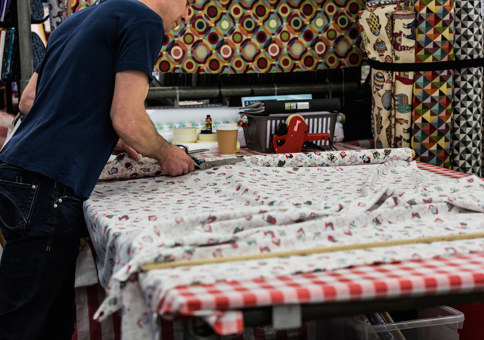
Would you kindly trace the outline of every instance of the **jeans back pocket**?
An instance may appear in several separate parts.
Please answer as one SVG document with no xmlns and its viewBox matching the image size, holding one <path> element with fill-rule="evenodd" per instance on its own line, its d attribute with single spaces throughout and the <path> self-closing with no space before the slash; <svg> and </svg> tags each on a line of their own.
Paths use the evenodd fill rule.
<svg viewBox="0 0 484 340">
<path fill-rule="evenodd" d="M 40 183 L 34 179 L 31 184 L 8 180 L 0 179 L 0 223 L 7 228 L 11 230 L 16 230 L 25 228 L 30 218 L 33 208 Z"/>
</svg>

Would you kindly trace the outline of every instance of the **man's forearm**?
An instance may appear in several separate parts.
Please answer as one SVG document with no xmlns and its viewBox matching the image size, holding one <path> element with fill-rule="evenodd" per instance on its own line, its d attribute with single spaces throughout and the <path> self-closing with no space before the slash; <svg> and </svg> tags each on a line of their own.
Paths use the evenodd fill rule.
<svg viewBox="0 0 484 340">
<path fill-rule="evenodd" d="M 36 92 L 36 87 L 38 75 L 37 73 L 34 73 L 22 94 L 19 104 L 19 109 L 23 114 L 27 114 L 30 110 L 33 104 L 35 98 Z"/>
<path fill-rule="evenodd" d="M 146 113 L 134 115 L 132 116 L 138 119 L 132 118 L 121 121 L 113 120 L 113 125 L 118 135 L 126 144 L 130 146 L 138 152 L 145 156 L 159 160 L 164 158 L 167 150 L 170 146 L 158 133 L 156 129 Z"/>
<path fill-rule="evenodd" d="M 29 112 L 32 107 L 35 97 L 27 97 L 23 95 L 20 102 L 19 103 L 19 111 L 24 114 L 26 114 Z"/>
</svg>

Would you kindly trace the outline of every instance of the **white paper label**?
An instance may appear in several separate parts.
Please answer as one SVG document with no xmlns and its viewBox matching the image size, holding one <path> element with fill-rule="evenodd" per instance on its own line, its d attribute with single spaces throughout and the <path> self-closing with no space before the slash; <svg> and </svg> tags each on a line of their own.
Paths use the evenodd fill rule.
<svg viewBox="0 0 484 340">
<path fill-rule="evenodd" d="M 297 109 L 301 110 L 302 109 L 309 109 L 309 102 L 298 102 L 297 105 Z M 483 1 L 484 1 L 484 0 L 481 0 Z"/>
<path fill-rule="evenodd" d="M 273 306 L 272 310 L 273 328 L 276 329 L 289 329 L 296 328 L 300 327 L 302 323 L 301 310 L 301 306 L 298 304 L 291 304 L 289 305 L 277 305 Z"/>
</svg>

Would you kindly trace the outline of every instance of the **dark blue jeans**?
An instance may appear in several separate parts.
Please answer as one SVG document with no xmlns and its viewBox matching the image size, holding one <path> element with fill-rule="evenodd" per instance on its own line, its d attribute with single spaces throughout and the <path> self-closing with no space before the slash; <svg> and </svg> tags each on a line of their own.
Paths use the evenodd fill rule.
<svg viewBox="0 0 484 340">
<path fill-rule="evenodd" d="M 82 204 L 83 200 L 75 195 L 71 189 L 47 177 L 0 161 L 0 226 L 6 242 L 0 264 L 0 340 L 14 340 L 55 339 L 70 340 L 74 331 L 75 315 L 75 299 L 74 284 L 76 259 L 78 255 L 80 234 L 85 227 Z"/>
</svg>

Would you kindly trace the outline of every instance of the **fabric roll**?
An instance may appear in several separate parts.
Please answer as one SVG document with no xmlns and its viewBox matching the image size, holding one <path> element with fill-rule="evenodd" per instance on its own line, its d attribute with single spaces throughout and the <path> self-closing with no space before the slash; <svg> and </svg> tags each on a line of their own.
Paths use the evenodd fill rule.
<svg viewBox="0 0 484 340">
<path fill-rule="evenodd" d="M 482 122 L 482 100 L 483 74 L 483 67 L 476 68 L 467 68 L 459 70 L 455 70 L 455 89 L 453 130 L 453 142 L 452 165 L 453 170 L 469 174 L 480 176 L 482 175 L 482 136 L 481 132 Z"/>
<path fill-rule="evenodd" d="M 398 7 L 394 4 L 375 8 L 370 8 L 360 12 L 359 22 L 365 49 L 369 59 L 378 61 L 391 63 L 393 60 L 393 37 L 390 17 L 391 13 Z M 372 70 L 371 78 L 372 82 L 372 109 L 373 131 L 376 148 L 386 148 L 393 146 L 393 128 L 394 124 L 393 107 L 393 73 L 389 71 Z"/>
<path fill-rule="evenodd" d="M 62 0 L 49 0 L 49 8 L 50 18 L 51 32 L 52 32 L 63 22 L 67 19 L 67 15 L 64 1 Z"/>
<path fill-rule="evenodd" d="M 452 169 L 461 172 L 481 176 L 482 172 L 482 101 L 483 67 L 455 70 L 455 91 L 453 117 L 453 138 Z M 480 13 L 480 0 L 455 0 L 455 53 L 456 59 L 463 60 L 471 58 L 483 58 L 483 19 Z"/>
<path fill-rule="evenodd" d="M 34 71 L 37 67 L 42 61 L 46 53 L 46 49 L 44 44 L 42 40 L 35 32 L 31 32 L 32 34 L 32 47 L 33 59 L 33 63 Z"/>
<path fill-rule="evenodd" d="M 412 120 L 412 147 L 417 155 L 415 160 L 451 169 L 452 111 L 454 76 L 454 70 L 415 72 L 415 77 Z M 454 60 L 454 5 L 452 0 L 415 0 L 414 9 L 416 13 L 416 63 L 428 63 Z"/>
<path fill-rule="evenodd" d="M 412 106 L 414 76 L 414 72 L 394 72 L 393 76 L 394 92 L 394 105 L 395 129 L 393 147 L 410 147 Z M 394 50 L 393 63 L 415 63 L 415 35 L 414 31 L 415 25 L 415 12 L 411 11 L 396 11 L 392 13 L 393 31 L 393 46 Z"/>
<path fill-rule="evenodd" d="M 271 166 L 296 168 L 304 165 L 309 167 L 344 166 L 353 166 L 371 164 L 380 164 L 389 162 L 404 161 L 410 162 L 412 159 L 412 153 L 410 148 L 402 148 L 400 149 L 380 149 L 358 150 L 315 152 L 287 154 L 261 155 L 244 156 L 245 162 L 240 162 L 231 166 L 236 167 L 266 167 Z M 99 180 L 119 180 L 121 179 L 165 176 L 157 160 L 146 157 L 141 157 L 137 162 L 124 153 L 120 153 L 114 160 L 107 162 L 103 170 L 100 175 Z M 220 160 L 231 157 L 217 157 L 213 158 L 206 158 L 205 161 L 216 160 Z"/>
</svg>

